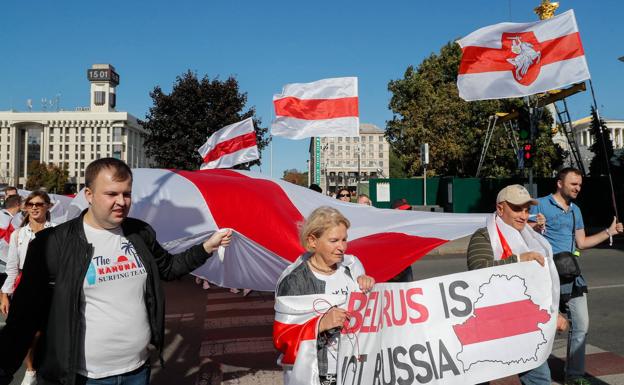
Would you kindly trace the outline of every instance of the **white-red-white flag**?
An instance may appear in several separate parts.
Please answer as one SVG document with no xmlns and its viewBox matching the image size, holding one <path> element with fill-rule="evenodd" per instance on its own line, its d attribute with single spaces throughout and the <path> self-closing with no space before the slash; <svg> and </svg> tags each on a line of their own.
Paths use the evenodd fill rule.
<svg viewBox="0 0 624 385">
<path fill-rule="evenodd" d="M 589 79 L 590 76 L 573 9 L 550 19 L 531 23 L 502 23 L 482 28 L 459 40 L 458 44 L 462 47 L 462 57 L 457 82 L 460 97 L 466 101 L 477 100 L 520 97 L 548 91 Z"/>
<path fill-rule="evenodd" d="M 259 153 L 257 145 L 255 132 L 252 117 L 224 127 L 212 134 L 208 139 L 198 150 L 203 159 L 203 163 L 199 169 L 229 168 L 239 164 L 259 159 Z"/>
<path fill-rule="evenodd" d="M 6 264 L 7 260 L 10 237 L 15 228 L 19 227 L 19 224 L 15 224 L 14 217 L 10 215 L 7 211 L 2 210 L 0 213 L 0 272 L 4 272 L 4 267 Z"/>
<path fill-rule="evenodd" d="M 477 229 L 484 226 L 489 215 L 440 213 L 379 209 L 340 201 L 301 186 L 253 172 L 219 169 L 190 171 L 154 169 L 133 169 L 132 207 L 129 215 L 149 222 L 155 229 L 159 240 L 169 252 L 179 252 L 206 239 L 217 229 L 230 228 L 235 231 L 232 243 L 226 248 L 223 262 L 218 258 L 211 258 L 193 273 L 221 286 L 269 291 L 274 290 L 278 278 L 285 268 L 306 251 L 299 242 L 299 226 L 314 209 L 324 205 L 338 208 L 353 224 L 349 231 L 348 253 L 357 256 L 367 272 L 379 282 L 390 279 L 434 248 L 451 240 L 471 234 Z M 89 205 L 82 191 L 76 197 L 68 210 L 68 219 L 77 216 Z"/>
<path fill-rule="evenodd" d="M 292 139 L 299 139 L 311 137 L 349 137 L 359 136 L 358 85 L 356 77 L 345 77 L 325 79 L 309 83 L 298 83 L 285 85 L 281 94 L 274 95 L 273 100 L 276 117 L 271 126 L 271 135 L 286 137 Z"/>
</svg>

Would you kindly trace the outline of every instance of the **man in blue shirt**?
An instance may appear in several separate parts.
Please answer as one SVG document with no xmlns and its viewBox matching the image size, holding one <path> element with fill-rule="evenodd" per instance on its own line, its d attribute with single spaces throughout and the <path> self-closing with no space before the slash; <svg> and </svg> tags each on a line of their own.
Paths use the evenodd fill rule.
<svg viewBox="0 0 624 385">
<path fill-rule="evenodd" d="M 590 236 L 586 235 L 581 210 L 573 202 L 577 197 L 582 187 L 582 173 L 576 168 L 564 168 L 559 172 L 556 180 L 557 188 L 555 193 L 538 199 L 538 205 L 531 207 L 531 214 L 543 214 L 546 218 L 546 224 L 543 236 L 550 242 L 554 254 L 565 251 L 574 253 L 578 249 L 585 249 L 593 247 L 609 239 L 614 235 L 624 232 L 622 223 L 618 223 L 615 217 L 609 227 L 602 231 Z M 568 384 L 580 385 L 591 384 L 583 377 L 585 373 L 585 345 L 589 322 L 587 302 L 587 284 L 583 277 L 579 276 L 573 282 L 561 284 L 561 296 L 568 299 L 567 305 L 571 322 L 570 356 L 567 365 Z"/>
</svg>

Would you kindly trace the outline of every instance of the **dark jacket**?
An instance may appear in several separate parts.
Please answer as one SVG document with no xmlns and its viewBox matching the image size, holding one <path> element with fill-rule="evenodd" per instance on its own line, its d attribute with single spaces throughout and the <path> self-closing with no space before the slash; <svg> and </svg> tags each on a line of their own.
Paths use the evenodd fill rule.
<svg viewBox="0 0 624 385">
<path fill-rule="evenodd" d="M 84 279 L 93 255 L 93 249 L 86 239 L 83 226 L 84 211 L 81 216 L 58 226 L 41 231 L 29 245 L 21 282 L 15 292 L 6 325 L 0 332 L 0 385 L 9 383 L 14 372 L 20 367 L 36 331 L 42 331 L 35 357 L 38 369 L 38 384 L 74 385 L 81 350 L 80 328 L 81 324 L 80 308 Z M 147 273 L 145 300 L 151 332 L 151 343 L 161 352 L 164 339 L 164 294 L 160 280 L 173 280 L 192 271 L 203 264 L 210 255 L 199 244 L 178 255 L 172 255 L 162 248 L 156 239 L 154 230 L 145 222 L 132 218 L 126 218 L 122 224 L 123 235 L 132 243 L 143 263 Z"/>
</svg>

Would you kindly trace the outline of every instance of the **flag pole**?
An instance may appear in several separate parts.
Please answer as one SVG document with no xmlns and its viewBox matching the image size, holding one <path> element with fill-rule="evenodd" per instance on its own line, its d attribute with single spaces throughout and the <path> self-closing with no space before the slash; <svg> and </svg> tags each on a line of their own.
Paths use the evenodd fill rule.
<svg viewBox="0 0 624 385">
<path fill-rule="evenodd" d="M 272 101 L 270 108 L 270 115 L 269 134 L 270 144 L 269 142 L 270 149 L 269 147 L 270 153 L 270 177 L 273 178 L 273 140 L 274 138 L 272 134 L 272 130 L 271 126 L 273 122 L 274 118 L 273 102 Z"/>
<path fill-rule="evenodd" d="M 606 142 L 604 137 L 605 133 L 604 127 L 601 120 L 595 95 L 592 79 L 590 77 L 589 81 L 595 114 L 600 128 L 601 136 L 601 142 L 605 159 L 607 172 L 610 186 L 612 203 L 616 218 L 619 222 L 619 218 L 616 200 L 612 176 L 610 164 L 610 160 L 607 155 Z"/>
</svg>

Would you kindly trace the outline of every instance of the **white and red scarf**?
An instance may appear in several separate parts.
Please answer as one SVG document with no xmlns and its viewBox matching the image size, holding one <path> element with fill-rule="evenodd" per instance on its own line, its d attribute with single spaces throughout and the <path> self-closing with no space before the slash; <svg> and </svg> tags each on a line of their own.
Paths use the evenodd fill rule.
<svg viewBox="0 0 624 385">
<path fill-rule="evenodd" d="M 342 295 L 312 294 L 314 295 L 284 296 L 275 297 L 275 319 L 273 329 L 273 339 L 274 345 L 281 353 L 277 363 L 284 369 L 284 385 L 320 385 L 317 354 L 317 342 L 319 322 L 323 314 L 332 306 L 344 306 L 348 298 Z M 355 256 L 345 255 L 342 264 L 349 269 L 354 280 L 364 273 L 363 266 Z M 307 259 L 307 255 L 302 255 L 292 264 L 286 268 L 278 280 L 278 286 L 280 281 Z"/>
<path fill-rule="evenodd" d="M 486 225 L 491 244 L 494 254 L 494 260 L 498 260 L 505 259 L 512 255 L 520 256 L 523 253 L 531 251 L 537 252 L 545 257 L 546 266 L 549 270 L 552 283 L 552 295 L 553 301 L 551 305 L 551 312 L 558 307 L 559 299 L 559 280 L 555 265 L 554 265 L 552 248 L 548 241 L 540 234 L 531 228 L 527 223 L 521 232 L 507 224 L 495 213 L 486 219 Z"/>
</svg>

